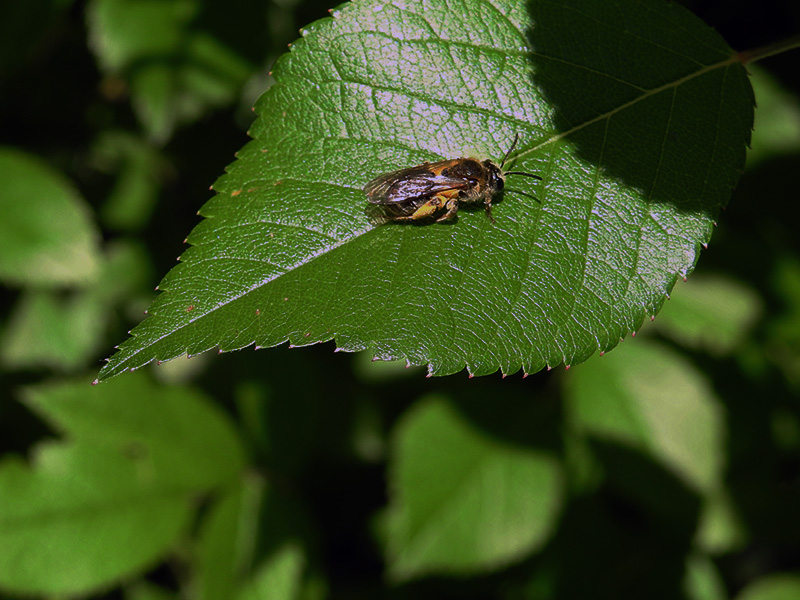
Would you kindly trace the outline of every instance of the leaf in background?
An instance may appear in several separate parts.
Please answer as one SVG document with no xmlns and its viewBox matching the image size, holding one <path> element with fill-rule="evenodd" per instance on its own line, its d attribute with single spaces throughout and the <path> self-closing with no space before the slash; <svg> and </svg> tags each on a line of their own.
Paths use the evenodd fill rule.
<svg viewBox="0 0 800 600">
<path fill-rule="evenodd" d="M 755 124 L 751 147 L 747 157 L 748 169 L 764 161 L 777 156 L 796 156 L 800 151 L 800 107 L 794 94 L 781 87 L 780 83 L 758 65 L 748 66 L 758 104 L 755 113 Z"/>
<path fill-rule="evenodd" d="M 697 548 L 710 552 L 726 552 L 740 546 L 745 534 L 736 508 L 723 481 L 726 462 L 726 445 L 727 428 L 723 408 L 707 380 L 684 358 L 662 346 L 638 340 L 617 349 L 614 353 L 576 368 L 567 379 L 567 412 L 572 428 L 587 439 L 620 448 L 622 452 L 598 454 L 606 473 L 632 497 L 643 501 L 652 509 L 691 516 L 682 523 L 692 523 L 694 539 Z M 638 459 L 644 456 L 666 470 L 668 478 L 661 478 L 654 468 Z M 673 487 L 676 479 L 680 487 Z"/>
<path fill-rule="evenodd" d="M 0 278 L 9 285 L 56 286 L 86 284 L 97 276 L 99 253 L 97 232 L 84 201 L 64 177 L 34 156 L 12 149 L 0 148 Z"/>
<path fill-rule="evenodd" d="M 684 588 L 687 600 L 728 600 L 728 596 L 721 576 L 713 561 L 708 557 L 698 553 L 694 553 L 687 558 Z"/>
<path fill-rule="evenodd" d="M 244 455 L 232 426 L 202 396 L 185 388 L 159 388 L 139 376 L 125 379 L 124 384 L 90 389 L 84 383 L 33 388 L 28 391 L 28 405 L 65 433 L 68 441 L 41 446 L 30 467 L 13 458 L 0 465 L 0 539 L 0 588 L 28 594 L 84 594 L 139 571 L 156 562 L 174 544 L 194 513 L 198 495 L 240 478 Z"/>
<path fill-rule="evenodd" d="M 576 368 L 567 380 L 567 400 L 572 423 L 586 435 L 616 441 L 638 450 L 659 461 L 696 492 L 710 494 L 721 486 L 723 477 L 725 421 L 719 402 L 708 382 L 685 359 L 661 346 L 637 340 L 621 347 L 614 353 Z"/>
<path fill-rule="evenodd" d="M 3 365 L 15 368 L 45 367 L 65 371 L 73 371 L 84 368 L 99 348 L 112 306 L 130 301 L 140 295 L 147 279 L 148 263 L 145 252 L 130 243 L 118 242 L 109 244 L 102 257 L 98 279 L 104 281 L 104 286 L 92 286 L 65 294 L 59 290 L 30 290 L 21 294 L 10 315 L 7 326 L 0 335 L 0 361 Z"/>
<path fill-rule="evenodd" d="M 115 454 L 100 452 L 88 445 L 52 445 L 40 448 L 32 469 L 14 459 L 4 461 L 0 467 L 0 490 L 3 500 L 0 510 L 0 536 L 3 542 L 0 552 L 0 588 L 17 594 L 72 595 L 89 593 L 143 569 L 158 561 L 186 527 L 194 510 L 187 490 L 170 492 L 164 482 L 150 479 L 142 465 L 120 451 Z"/>
<path fill-rule="evenodd" d="M 676 288 L 654 324 L 658 330 L 677 342 L 691 349 L 704 350 L 713 355 L 725 355 L 738 350 L 763 312 L 763 306 L 759 296 L 754 290 L 729 278 L 706 276 L 693 278 L 683 285 Z"/>
<path fill-rule="evenodd" d="M 205 4 L 194 0 L 95 0 L 88 5 L 87 13 L 91 44 L 101 66 L 110 75 L 124 77 L 130 86 L 134 110 L 150 138 L 159 142 L 166 141 L 179 125 L 196 119 L 210 108 L 231 102 L 252 71 L 251 65 L 233 49 L 220 40 L 200 23 Z"/>
<path fill-rule="evenodd" d="M 116 179 L 102 209 L 102 222 L 112 229 L 126 231 L 137 230 L 149 220 L 157 200 L 161 183 L 168 171 L 168 163 L 159 150 L 151 144 L 137 136 L 121 131 L 107 131 L 100 135 L 93 145 L 91 162 L 94 168 L 105 173 L 116 175 Z"/>
<path fill-rule="evenodd" d="M 243 477 L 240 484 L 229 487 L 203 515 L 194 554 L 196 567 L 191 585 L 197 600 L 212 600 L 232 598 L 283 599 L 324 597 L 308 593 L 320 578 L 318 571 L 309 565 L 309 548 L 313 547 L 313 528 L 309 526 L 309 517 L 295 492 L 273 485 L 257 476 Z"/>
<path fill-rule="evenodd" d="M 752 92 L 744 68 L 717 34 L 678 5 L 627 0 L 559 3 L 469 0 L 456 12 L 449 3 L 409 1 L 400 6 L 370 1 L 348 4 L 310 27 L 274 68 L 276 84 L 257 102 L 251 141 L 214 187 L 219 194 L 200 210 L 205 219 L 189 236 L 190 247 L 159 287 L 163 291 L 142 323 L 101 372 L 100 379 L 149 363 L 219 347 L 222 351 L 281 344 L 303 345 L 334 339 L 343 351 L 371 350 L 376 357 L 428 365 L 429 374 L 444 375 L 466 368 L 472 374 L 534 372 L 546 366 L 579 363 L 599 350 L 608 350 L 658 310 L 677 277 L 687 275 L 741 171 L 752 120 Z M 378 174 L 428 161 L 470 155 L 500 159 L 518 133 L 521 140 L 512 168 L 540 174 L 544 181 L 511 176 L 492 223 L 479 211 L 461 211 L 455 224 L 376 225 L 368 216 L 362 186 Z"/>
<path fill-rule="evenodd" d="M 139 452 L 150 462 L 153 474 L 172 485 L 199 488 L 216 486 L 237 481 L 244 463 L 244 454 L 236 431 L 227 417 L 203 396 L 188 386 L 174 387 L 158 386 L 143 376 L 129 379 L 100 394 L 94 393 L 95 387 L 87 391 L 83 383 L 53 387 L 30 388 L 28 404 L 48 422 L 78 442 Z"/>
<path fill-rule="evenodd" d="M 46 291 L 33 290 L 22 295 L 15 306 L 7 328 L 1 336 L 0 357 L 3 365 L 12 368 L 22 368 L 40 366 L 69 371 L 85 366 L 88 356 L 97 346 L 106 321 L 100 317 L 103 307 L 92 294 L 80 293 L 65 297 Z"/>
<path fill-rule="evenodd" d="M 800 594 L 800 577 L 795 573 L 790 573 L 773 573 L 764 576 L 750 584 L 746 587 L 736 596 L 736 600 L 795 600 Z"/>
<path fill-rule="evenodd" d="M 392 575 L 401 580 L 429 573 L 468 573 L 498 568 L 520 558 L 543 544 L 556 523 L 561 497 L 560 467 L 552 455 L 503 440 L 476 429 L 445 401 L 432 399 L 415 407 L 398 429 L 391 464 L 390 488 L 393 496 L 390 507 L 387 561 Z"/>
<path fill-rule="evenodd" d="M 789 383 L 796 388 L 800 388 L 800 260 L 793 255 L 780 257 L 773 266 L 770 274 L 772 293 L 779 301 L 779 308 L 767 324 L 767 354 Z"/>
<path fill-rule="evenodd" d="M 200 524 L 195 552 L 196 568 L 193 574 L 196 579 L 192 584 L 194 596 L 200 600 L 213 600 L 232 596 L 253 560 L 253 554 L 256 544 L 258 522 L 257 513 L 264 494 L 264 482 L 258 478 L 243 479 L 241 484 L 224 491 L 204 514 Z"/>
<path fill-rule="evenodd" d="M 259 566 L 254 577 L 236 597 L 237 600 L 291 600 L 309 597 L 301 593 L 302 574 L 306 563 L 306 558 L 301 548 L 296 545 L 288 544 L 279 549 Z"/>
</svg>

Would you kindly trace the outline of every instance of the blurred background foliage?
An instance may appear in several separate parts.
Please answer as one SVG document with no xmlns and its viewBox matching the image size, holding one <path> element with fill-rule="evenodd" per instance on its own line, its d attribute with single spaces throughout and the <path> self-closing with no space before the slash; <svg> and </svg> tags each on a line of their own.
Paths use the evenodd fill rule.
<svg viewBox="0 0 800 600">
<path fill-rule="evenodd" d="M 797 171 L 800 164 L 800 90 L 796 51 L 751 66 L 758 107 L 748 166 L 693 277 L 674 288 L 671 300 L 655 320 L 612 352 L 573 369 L 510 377 L 425 379 L 423 370 L 332 352 L 332 345 L 180 359 L 93 389 L 87 386 L 114 345 L 141 319 L 160 277 L 172 267 L 212 183 L 247 139 L 253 101 L 270 86 L 269 67 L 304 26 L 333 7 L 318 2 L 233 0 L 34 0 L 0 5 L 0 277 L 5 289 L 0 302 L 0 441 L 4 457 L 0 477 L 0 581 L 9 594 L 79 592 L 110 598 L 407 598 L 667 598 L 767 600 L 800 597 L 800 253 Z M 109 565 L 80 577 L 68 559 L 87 544 L 64 545 L 64 573 L 43 561 L 39 572 L 26 561 L 56 535 L 46 528 L 20 533 L 18 506 L 30 505 L 23 462 L 30 459 L 42 477 L 42 497 L 68 493 L 44 476 L 69 463 L 89 481 L 107 481 L 79 448 L 117 448 L 114 428 L 137 422 L 150 425 L 134 436 L 151 456 L 183 456 L 150 481 L 156 496 L 172 486 L 193 497 L 190 511 L 155 504 L 141 527 L 99 532 L 94 566 L 107 554 Z M 684 3 L 739 51 L 773 42 L 800 31 L 800 6 L 787 0 L 759 4 L 697 0 Z M 174 401 L 188 428 L 233 457 L 214 471 L 188 475 L 204 457 L 202 440 L 182 445 L 154 431 Z M 163 516 L 162 541 L 146 526 L 152 513 Z M 139 555 L 118 557 L 110 548 L 136 545 Z M 122 486 L 112 494 L 98 493 L 119 503 L 133 492 Z M 74 443 L 70 451 L 43 443 L 61 437 Z M 212 405 L 225 412 L 212 417 L 198 407 Z M 123 536 L 148 538 L 150 547 Z M 119 405 L 141 407 L 133 415 Z"/>
</svg>

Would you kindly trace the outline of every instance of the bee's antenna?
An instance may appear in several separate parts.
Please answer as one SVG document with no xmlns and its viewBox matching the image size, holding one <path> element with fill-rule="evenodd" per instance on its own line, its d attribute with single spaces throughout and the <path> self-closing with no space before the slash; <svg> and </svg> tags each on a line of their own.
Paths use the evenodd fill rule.
<svg viewBox="0 0 800 600">
<path fill-rule="evenodd" d="M 542 177 L 539 176 L 535 174 L 525 172 L 515 171 L 507 171 L 503 173 L 505 175 L 509 175 L 514 174 L 523 175 L 542 180 Z"/>
<path fill-rule="evenodd" d="M 514 149 L 518 141 L 519 137 L 519 133 L 516 133 L 514 140 L 510 148 L 509 148 L 500 164 L 500 165 L 501 170 L 503 166 L 511 153 Z"/>
<path fill-rule="evenodd" d="M 509 156 L 516 146 L 519 139 L 519 133 L 517 133 L 511 146 L 505 155 L 500 165 L 501 170 Z M 530 173 L 518 171 L 505 171 L 502 175 L 507 175 L 516 174 L 523 175 L 535 178 L 540 180 L 542 179 L 540 176 Z"/>
</svg>

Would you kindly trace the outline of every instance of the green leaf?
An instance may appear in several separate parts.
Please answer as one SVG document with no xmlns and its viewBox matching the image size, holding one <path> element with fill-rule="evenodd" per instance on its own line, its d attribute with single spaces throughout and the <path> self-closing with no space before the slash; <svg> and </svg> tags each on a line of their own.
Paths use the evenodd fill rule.
<svg viewBox="0 0 800 600">
<path fill-rule="evenodd" d="M 110 192 L 102 211 L 103 222 L 112 228 L 124 230 L 134 230 L 140 228 L 149 218 L 157 200 L 160 185 L 167 171 L 167 162 L 155 147 L 136 136 L 120 131 L 107 131 L 99 136 L 92 149 L 91 163 L 97 169 L 117 176 L 114 186 Z"/>
<path fill-rule="evenodd" d="M 770 575 L 763 577 L 748 585 L 736 598 L 736 600 L 795 600 L 800 594 L 800 577 L 795 573 L 775 573 Z"/>
<path fill-rule="evenodd" d="M 501 440 L 475 428 L 446 401 L 431 398 L 416 407 L 399 427 L 391 465 L 390 488 L 394 491 L 389 516 L 388 560 L 390 572 L 400 580 L 428 573 L 466 573 L 493 569 L 520 558 L 543 544 L 553 529 L 560 506 L 560 468 L 552 455 Z"/>
<path fill-rule="evenodd" d="M 161 142 L 167 140 L 177 126 L 196 119 L 210 108 L 230 103 L 251 72 L 249 63 L 202 25 L 203 3 L 195 0 L 95 0 L 89 4 L 87 11 L 88 23 L 93 48 L 103 69 L 110 75 L 125 77 L 131 88 L 133 106 L 150 139 Z"/>
<path fill-rule="evenodd" d="M 58 445 L 40 449 L 35 466 L 31 469 L 15 460 L 5 460 L 0 467 L 0 490 L 3 500 L 0 510 L 0 536 L 3 542 L 0 552 L 0 588 L 20 594 L 69 594 L 88 593 L 155 563 L 186 527 L 193 512 L 192 499 L 186 490 L 170 489 L 165 482 L 147 478 L 146 465 L 121 453 L 99 452 L 89 445 L 71 446 Z"/>
<path fill-rule="evenodd" d="M 200 528 L 196 552 L 196 573 L 197 579 L 193 584 L 196 597 L 201 600 L 212 600 L 230 597 L 252 562 L 258 521 L 257 512 L 264 493 L 264 481 L 257 480 L 243 480 L 242 484 L 224 491 L 205 515 Z"/>
<path fill-rule="evenodd" d="M 196 488 L 212 487 L 237 481 L 244 464 L 244 454 L 234 426 L 206 397 L 188 387 L 158 387 L 142 375 L 98 393 L 98 388 L 87 389 L 84 383 L 52 387 L 30 388 L 27 403 L 58 429 L 79 442 L 142 453 L 151 463 L 155 475 L 169 481 L 172 486 L 181 485 Z"/>
<path fill-rule="evenodd" d="M 770 158 L 781 156 L 796 156 L 800 149 L 800 107 L 797 102 L 796 96 L 785 89 L 766 71 L 753 64 L 749 69 L 758 104 L 754 119 L 755 123 L 751 149 L 748 153 L 747 160 L 748 169 Z"/>
<path fill-rule="evenodd" d="M 710 492 L 706 497 L 698 523 L 694 542 L 696 547 L 711 555 L 718 555 L 735 551 L 742 548 L 746 543 L 748 536 L 747 529 L 737 506 L 729 491 L 725 488 Z"/>
<path fill-rule="evenodd" d="M 681 344 L 693 349 L 704 350 L 715 355 L 729 354 L 739 348 L 763 311 L 762 302 L 754 290 L 728 278 L 709 276 L 693 278 L 683 285 L 676 288 L 655 323 L 659 331 Z"/>
<path fill-rule="evenodd" d="M 188 389 L 158 388 L 140 376 L 127 378 L 125 384 L 91 389 L 85 383 L 36 388 L 28 391 L 28 404 L 64 432 L 69 441 L 40 446 L 30 467 L 13 458 L 0 464 L 0 539 L 0 588 L 28 594 L 84 594 L 134 574 L 155 563 L 175 543 L 193 515 L 198 495 L 239 478 L 243 463 L 242 451 L 231 425 L 200 396 Z"/>
<path fill-rule="evenodd" d="M 224 351 L 281 344 L 304 345 L 334 339 L 342 351 L 370 350 L 376 357 L 428 365 L 429 374 L 444 375 L 467 368 L 470 374 L 530 372 L 562 363 L 575 364 L 608 349 L 658 310 L 676 279 L 690 272 L 741 170 L 752 121 L 752 92 L 744 68 L 717 34 L 679 6 L 662 2 L 611 1 L 536 2 L 468 0 L 457 11 L 448 3 L 438 0 L 395 5 L 372 1 L 348 4 L 303 31 L 303 38 L 274 66 L 275 85 L 257 102 L 251 141 L 214 187 L 219 194 L 200 210 L 205 220 L 188 237 L 191 246 L 159 286 L 163 293 L 100 375 L 103 379 L 149 362 L 219 348 Z M 500 160 L 518 133 L 521 141 L 509 165 L 544 177 L 542 182 L 511 175 L 492 222 L 480 211 L 461 210 L 456 224 L 375 224 L 361 188 L 376 175 L 427 161 L 472 155 Z"/>
<path fill-rule="evenodd" d="M 73 370 L 84 365 L 89 355 L 96 348 L 105 323 L 100 316 L 103 306 L 91 294 L 78 294 L 66 297 L 47 291 L 36 290 L 22 295 L 13 312 L 8 328 L 2 335 L 3 344 L 0 348 L 0 358 L 3 364 L 12 368 L 29 367 L 43 365 L 56 369 Z"/>
<path fill-rule="evenodd" d="M 294 493 L 288 494 L 258 477 L 247 477 L 240 484 L 226 489 L 204 515 L 195 552 L 196 577 L 191 586 L 198 600 L 211 600 L 232 598 L 267 599 L 315 598 L 312 591 L 319 576 L 309 565 L 308 557 L 311 540 L 308 518 Z"/>
<path fill-rule="evenodd" d="M 567 379 L 567 399 L 571 422 L 585 434 L 622 443 L 659 461 L 696 492 L 712 494 L 721 487 L 724 464 L 724 445 L 725 423 L 721 406 L 708 382 L 688 361 L 664 347 L 637 339 L 619 348 L 614 353 L 576 368 Z"/>
<path fill-rule="evenodd" d="M 0 148 L 0 277 L 4 282 L 16 285 L 57 286 L 86 283 L 93 280 L 97 273 L 99 255 L 96 230 L 84 201 L 65 178 L 36 157 L 12 149 Z"/>
<path fill-rule="evenodd" d="M 106 250 L 99 278 L 104 282 L 104 286 L 93 286 L 66 294 L 58 290 L 32 290 L 21 294 L 10 317 L 8 325 L 0 338 L 0 360 L 4 365 L 16 368 L 47 367 L 67 371 L 83 368 L 98 349 L 111 306 L 140 293 L 147 279 L 147 259 L 142 249 L 125 242 L 117 242 L 109 245 Z"/>
<path fill-rule="evenodd" d="M 695 554 L 689 557 L 687 561 L 684 589 L 688 600 L 727 600 L 724 584 L 720 575 L 712 561 L 706 556 Z"/>
<path fill-rule="evenodd" d="M 278 550 L 260 566 L 251 582 L 236 596 L 237 600 L 292 600 L 303 597 L 300 594 L 303 570 L 307 561 L 300 545 L 288 544 Z"/>
<path fill-rule="evenodd" d="M 779 299 L 781 307 L 767 324 L 768 352 L 776 366 L 792 386 L 800 387 L 800 260 L 793 256 L 780 257 L 774 266 L 771 275 L 771 286 L 774 296 Z"/>
</svg>

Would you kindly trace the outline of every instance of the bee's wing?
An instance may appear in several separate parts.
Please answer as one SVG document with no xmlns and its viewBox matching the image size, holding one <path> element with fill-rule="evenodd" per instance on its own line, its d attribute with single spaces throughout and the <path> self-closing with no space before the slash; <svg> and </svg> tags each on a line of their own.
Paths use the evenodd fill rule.
<svg viewBox="0 0 800 600">
<path fill-rule="evenodd" d="M 469 187 L 469 182 L 462 178 L 449 177 L 435 174 L 426 166 L 418 166 L 382 175 L 367 183 L 363 189 L 369 202 L 377 204 L 388 204 L 408 202 L 418 198 L 429 197 L 437 193 L 449 190 Z"/>
</svg>

